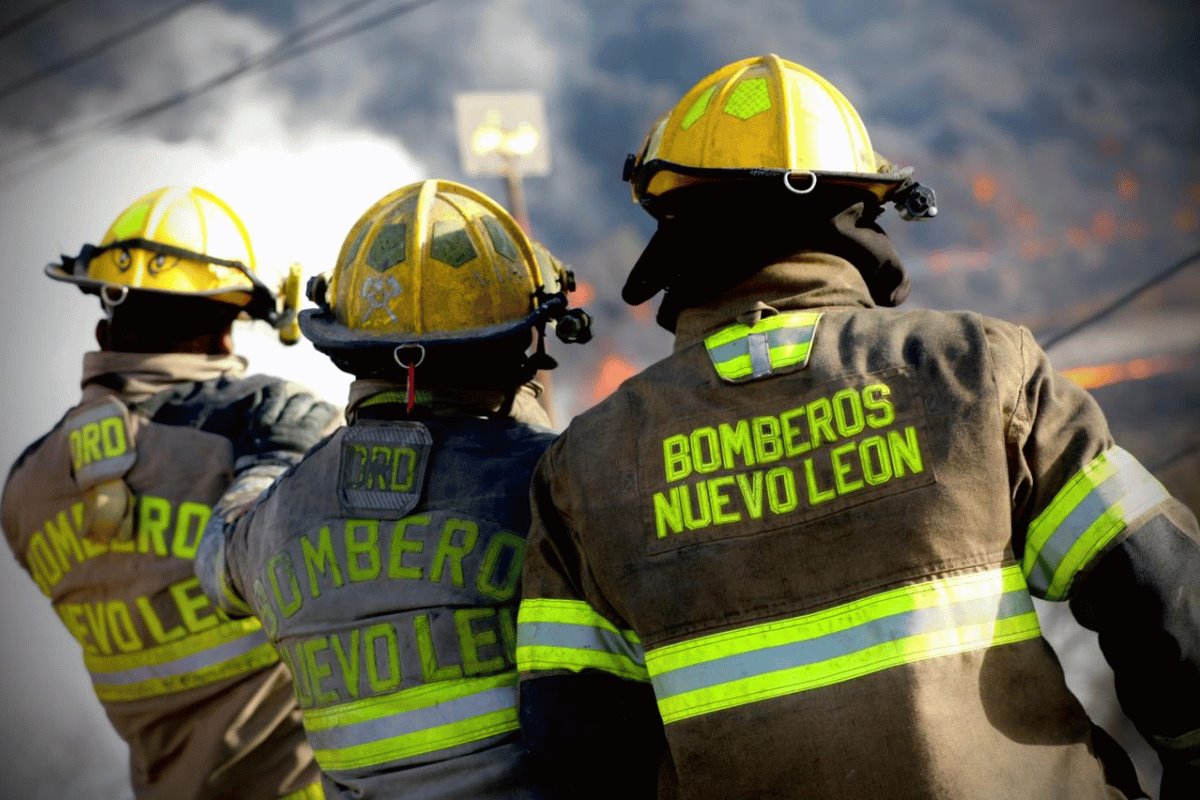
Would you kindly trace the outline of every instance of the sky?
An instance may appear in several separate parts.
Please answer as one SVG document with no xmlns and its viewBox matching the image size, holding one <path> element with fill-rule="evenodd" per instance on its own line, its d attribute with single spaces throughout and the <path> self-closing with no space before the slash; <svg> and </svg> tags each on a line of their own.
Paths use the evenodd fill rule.
<svg viewBox="0 0 1200 800">
<path fill-rule="evenodd" d="M 1041 341 L 1200 248 L 1200 16 L 1189 0 L 1132 4 L 1110 0 L 899 0 L 894 3 L 689 0 L 635 3 L 628 0 L 423 0 L 403 14 L 394 0 L 194 1 L 156 27 L 25 89 L 8 89 L 15 81 L 158 14 L 171 4 L 137 0 L 70 0 L 0 40 L 0 270 L 10 289 L 0 297 L 0 351 L 8 372 L 0 460 L 7 464 L 76 401 L 81 354 L 92 347 L 96 301 L 41 275 L 44 264 L 97 239 L 133 199 L 161 185 L 197 183 L 225 198 L 245 220 L 266 275 L 299 261 L 308 275 L 330 269 L 347 230 L 376 199 L 406 183 L 432 176 L 464 181 L 455 138 L 454 94 L 466 91 L 536 91 L 544 96 L 552 170 L 525 182 L 532 232 L 575 269 L 598 336 L 586 347 L 549 343 L 562 364 L 553 381 L 559 426 L 670 349 L 670 336 L 653 324 L 653 303 L 630 309 L 618 299 L 624 276 L 654 228 L 619 178 L 624 155 L 638 147 L 650 123 L 701 77 L 729 61 L 770 51 L 815 69 L 839 87 L 862 115 L 877 149 L 937 190 L 941 214 L 932 222 L 904 223 L 891 211 L 881 220 L 904 257 L 914 285 L 909 306 L 971 309 L 1028 324 Z M 1200 270 L 1192 266 L 1050 351 L 1057 365 L 1089 380 L 1121 440 L 1194 508 L 1200 500 L 1200 428 L 1193 411 L 1200 396 Z M 7 677 L 0 698 L 22 724 L 0 736 L 0 771 L 34 787 L 26 797 L 112 798 L 125 791 L 122 748 L 90 693 L 77 650 L 37 590 L 9 559 L 0 559 L 0 665 Z M 305 343 L 284 350 L 262 324 L 243 324 L 236 339 L 253 368 L 300 379 L 339 404 L 350 380 Z M 1057 609 L 1044 608 L 1047 627 L 1093 713 L 1127 740 L 1096 645 Z M 112 120 L 254 62 L 300 27 L 323 37 L 362 21 L 364 31 L 300 53 L 126 125 Z M 0 13 L 0 28 L 41 4 L 40 0 L 8 0 Z M 504 202 L 503 182 L 485 176 L 467 181 Z"/>
</svg>

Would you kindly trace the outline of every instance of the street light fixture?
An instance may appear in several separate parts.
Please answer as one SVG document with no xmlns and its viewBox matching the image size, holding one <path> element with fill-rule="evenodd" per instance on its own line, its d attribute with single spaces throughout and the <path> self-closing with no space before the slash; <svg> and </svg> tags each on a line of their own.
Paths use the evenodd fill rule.
<svg viewBox="0 0 1200 800">
<path fill-rule="evenodd" d="M 508 206 L 514 217 L 526 232 L 530 230 L 522 183 L 523 175 L 546 175 L 549 170 L 549 153 L 545 135 L 545 115 L 541 96 L 536 93 L 461 93 L 454 98 L 462 167 L 466 175 L 498 175 L 504 178 L 508 194 Z"/>
</svg>

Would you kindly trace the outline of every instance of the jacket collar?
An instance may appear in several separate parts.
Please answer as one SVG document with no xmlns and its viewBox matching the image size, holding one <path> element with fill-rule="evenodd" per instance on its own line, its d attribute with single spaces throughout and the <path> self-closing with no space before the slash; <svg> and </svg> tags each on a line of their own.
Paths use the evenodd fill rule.
<svg viewBox="0 0 1200 800">
<path fill-rule="evenodd" d="M 206 355 L 186 353 L 165 353 L 151 354 L 96 351 L 84 355 L 82 381 L 83 401 L 87 402 L 109 395 L 115 395 L 126 402 L 141 402 L 164 390 L 182 383 L 211 380 L 222 377 L 237 378 L 245 373 L 248 363 L 243 357 L 235 355 Z"/>
<path fill-rule="evenodd" d="M 426 417 L 493 417 L 504 406 L 505 392 L 495 390 L 418 389 L 414 396 L 415 407 Z M 408 389 L 402 384 L 374 379 L 357 379 L 351 384 L 346 413 L 347 419 L 353 423 L 363 409 L 389 406 L 406 406 Z M 534 380 L 519 387 L 507 417 L 519 422 L 546 428 L 551 428 L 551 422 L 537 400 L 542 392 L 542 385 Z M 391 419 L 403 418 L 388 412 L 383 412 Z"/>
<path fill-rule="evenodd" d="M 808 252 L 798 254 L 786 261 L 771 265 L 759 271 L 707 304 L 686 309 L 679 315 L 674 348 L 677 352 L 714 331 L 733 322 L 743 315 L 767 309 L 786 311 L 819 308 L 875 308 L 865 281 L 860 274 L 848 261 L 826 253 Z"/>
</svg>

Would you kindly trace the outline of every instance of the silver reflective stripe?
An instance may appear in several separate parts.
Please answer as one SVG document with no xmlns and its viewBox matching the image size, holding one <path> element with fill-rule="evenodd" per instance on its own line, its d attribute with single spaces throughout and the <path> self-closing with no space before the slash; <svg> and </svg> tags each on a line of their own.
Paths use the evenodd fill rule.
<svg viewBox="0 0 1200 800">
<path fill-rule="evenodd" d="M 813 664 L 856 653 L 878 645 L 919 635 L 971 625 L 980 625 L 1034 611 L 1028 591 L 1022 588 L 996 597 L 985 597 L 944 606 L 928 607 L 877 619 L 827 635 L 788 644 L 742 652 L 652 676 L 655 693 L 660 700 L 695 690 L 782 670 Z"/>
<path fill-rule="evenodd" d="M 1030 525 L 1023 565 L 1030 588 L 1036 596 L 1056 601 L 1066 598 L 1076 575 L 1128 527 L 1128 523 L 1169 497 L 1166 490 L 1131 454 L 1116 445 L 1097 457 L 1067 483 L 1042 514 Z"/>
<path fill-rule="evenodd" d="M 746 354 L 746 347 L 743 339 L 736 339 L 732 341 L 715 347 L 708 348 L 711 359 L 715 363 L 724 363 Z"/>
<path fill-rule="evenodd" d="M 517 686 L 502 686 L 428 706 L 359 722 L 317 730 L 309 730 L 307 736 L 314 750 L 333 750 L 347 748 L 452 724 L 492 713 L 517 708 Z"/>
<path fill-rule="evenodd" d="M 757 378 L 770 374 L 772 367 L 769 349 L 770 345 L 767 334 L 759 333 L 751 333 L 744 339 L 744 348 L 749 354 L 752 371 L 750 377 Z"/>
<path fill-rule="evenodd" d="M 192 655 L 155 665 L 149 665 L 113 672 L 90 672 L 94 683 L 111 686 L 134 684 L 147 680 L 174 677 L 192 673 L 224 662 L 248 653 L 258 647 L 267 643 L 267 638 L 261 630 L 256 630 L 236 639 L 201 651 Z"/>
<path fill-rule="evenodd" d="M 645 666 L 645 656 L 641 647 L 615 632 L 604 628 L 580 624 L 549 622 L 521 623 L 518 628 L 517 646 L 538 646 L 585 650 L 623 655 L 638 666 Z"/>
<path fill-rule="evenodd" d="M 771 349 L 786 344 L 803 344 L 811 341 L 815 330 L 815 323 L 801 326 L 792 326 L 775 329 L 767 332 Z"/>
<path fill-rule="evenodd" d="M 1092 489 L 1067 516 L 1041 548 L 1028 576 L 1030 587 L 1043 593 L 1049 588 L 1055 573 L 1066 557 L 1068 552 L 1091 526 L 1114 504 L 1124 498 L 1131 488 L 1129 478 L 1118 472 L 1100 485 Z"/>
</svg>

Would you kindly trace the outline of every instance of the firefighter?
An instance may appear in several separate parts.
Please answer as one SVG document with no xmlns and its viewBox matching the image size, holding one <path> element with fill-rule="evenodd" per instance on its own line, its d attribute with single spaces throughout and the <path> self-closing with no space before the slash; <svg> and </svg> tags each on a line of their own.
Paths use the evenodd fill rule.
<svg viewBox="0 0 1200 800">
<path fill-rule="evenodd" d="M 520 571 L 529 518 L 528 487 L 534 465 L 553 437 L 532 376 L 555 365 L 542 346 L 545 324 L 556 319 L 558 337 L 582 342 L 590 337 L 586 312 L 566 307 L 573 278 L 549 253 L 529 240 L 507 212 L 486 196 L 466 186 L 438 179 L 403 186 L 375 203 L 349 231 L 332 273 L 309 282 L 309 296 L 319 307 L 300 313 L 301 331 L 340 368 L 355 376 L 347 407 L 348 426 L 319 445 L 247 512 L 245 502 L 221 502 L 196 564 L 206 590 L 229 614 L 255 614 L 295 677 L 295 690 L 329 798 L 520 798 L 548 796 L 529 772 L 518 728 L 514 650 Z"/>
<path fill-rule="evenodd" d="M 85 245 L 79 255 L 48 266 L 45 274 L 99 296 L 105 315 L 95 330 L 100 350 L 84 355 L 81 401 L 20 456 L 8 477 L 3 496 L 3 528 L 12 551 L 78 641 L 96 693 L 116 731 L 129 745 L 131 781 L 137 798 L 321 798 L 319 774 L 307 745 L 287 670 L 254 620 L 231 620 L 207 601 L 193 572 L 193 560 L 212 507 L 232 479 L 235 463 L 295 461 L 334 419 L 335 409 L 276 377 L 244 375 L 248 363 L 232 351 L 231 325 L 238 316 L 284 322 L 274 294 L 257 276 L 250 240 L 240 218 L 221 199 L 199 187 L 168 187 L 151 192 L 130 205 L 111 226 L 98 246 Z M 273 414 L 279 424 L 263 426 L 263 413 Z"/>
<path fill-rule="evenodd" d="M 627 279 L 622 296 L 634 305 L 665 291 L 657 321 L 675 334 L 674 350 L 572 423 L 542 460 L 533 480 L 533 513 L 518 626 L 521 715 L 532 756 L 579 778 L 579 796 L 663 797 L 1082 798 L 1143 796 L 1127 757 L 1083 712 L 1040 630 L 1031 597 L 1068 603 L 1081 625 L 1098 632 L 1124 708 L 1162 757 L 1164 798 L 1195 797 L 1200 753 L 1200 551 L 1195 518 L 1130 454 L 1116 445 L 1094 400 L 1054 371 L 1026 328 L 971 313 L 895 310 L 909 292 L 901 259 L 876 220 L 889 203 L 912 219 L 936 214 L 933 193 L 875 154 L 857 112 L 834 86 L 801 65 L 769 55 L 731 63 L 700 81 L 652 129 L 641 152 L 626 162 L 634 196 L 658 221 L 658 229 Z"/>
</svg>

